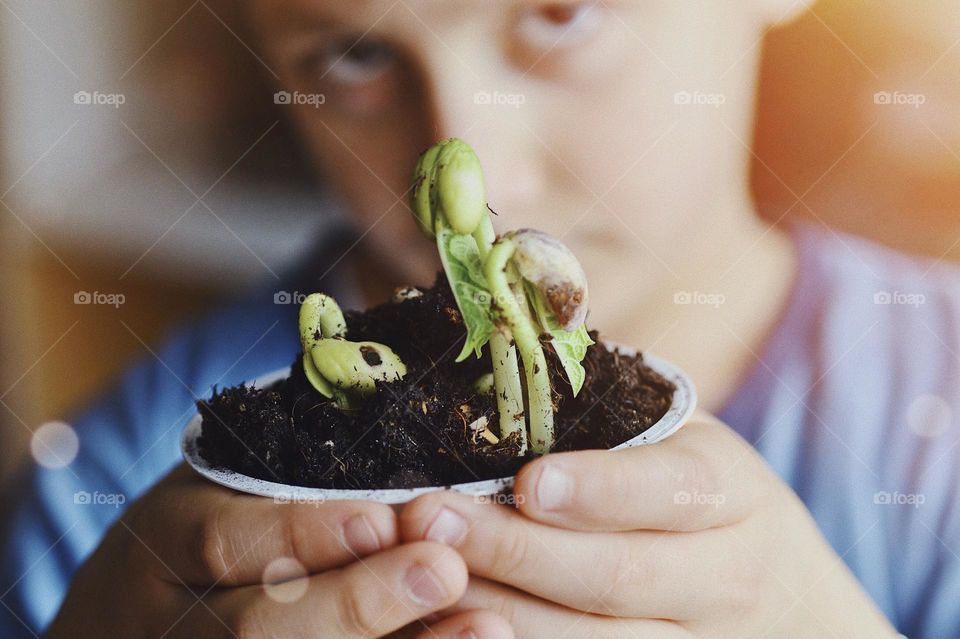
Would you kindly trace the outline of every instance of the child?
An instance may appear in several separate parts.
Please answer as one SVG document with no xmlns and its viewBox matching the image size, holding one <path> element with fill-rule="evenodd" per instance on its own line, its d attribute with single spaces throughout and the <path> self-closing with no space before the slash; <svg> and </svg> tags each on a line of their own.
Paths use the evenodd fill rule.
<svg viewBox="0 0 960 639">
<path fill-rule="evenodd" d="M 437 138 L 456 135 L 469 141 L 483 159 L 491 206 L 514 227 L 539 227 L 563 237 L 584 264 L 591 281 L 592 321 L 612 339 L 662 354 L 694 375 L 705 410 L 668 441 L 628 451 L 570 453 L 537 460 L 519 474 L 517 512 L 438 492 L 395 512 L 379 504 L 284 505 L 219 489 L 178 465 L 177 436 L 198 395 L 288 364 L 298 347 L 290 307 L 271 305 L 272 293 L 261 293 L 182 333 L 76 422 L 81 451 L 68 470 L 33 469 L 23 482 L 5 548 L 4 636 L 95 637 L 380 637 L 402 630 L 422 637 L 895 637 L 897 629 L 914 638 L 960 636 L 956 466 L 960 451 L 944 428 L 957 404 L 958 280 L 955 270 L 912 260 L 824 228 L 772 229 L 757 218 L 747 193 L 747 172 L 758 45 L 764 30 L 803 7 L 787 0 L 745 0 L 736 3 L 480 1 L 252 0 L 249 11 L 265 62 L 289 92 L 324 99 L 292 100 L 287 108 L 322 175 L 348 203 L 361 244 L 335 237 L 316 250 L 321 260 L 287 285 L 380 301 L 398 284 L 431 281 L 437 265 L 408 217 L 406 195 L 416 154 Z M 125 509 L 73 503 L 79 491 L 122 496 L 136 503 Z"/>
</svg>

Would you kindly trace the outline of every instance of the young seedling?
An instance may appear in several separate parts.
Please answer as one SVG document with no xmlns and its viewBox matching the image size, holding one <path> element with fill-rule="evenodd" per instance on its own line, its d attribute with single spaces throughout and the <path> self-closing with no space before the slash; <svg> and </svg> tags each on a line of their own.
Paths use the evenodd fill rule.
<svg viewBox="0 0 960 639">
<path fill-rule="evenodd" d="M 346 322 L 339 305 L 330 297 L 321 293 L 313 293 L 306 297 L 301 305 L 299 315 L 299 331 L 302 348 L 304 353 L 303 362 L 304 371 L 308 380 L 318 391 L 328 397 L 333 397 L 333 388 L 318 372 L 310 355 L 312 348 L 322 339 L 343 339 L 346 334 Z"/>
<path fill-rule="evenodd" d="M 472 350 L 479 358 L 483 346 L 489 341 L 493 368 L 493 389 L 496 394 L 501 439 L 515 432 L 519 443 L 519 454 L 526 453 L 527 446 L 522 393 L 516 349 L 511 345 L 508 336 L 497 330 L 491 319 L 490 307 L 491 299 L 483 271 L 483 264 L 493 246 L 495 235 L 486 202 L 483 175 L 479 160 L 470 146 L 456 138 L 441 141 L 431 147 L 420 156 L 414 174 L 414 182 L 411 194 L 411 208 L 417 224 L 426 235 L 436 240 L 442 264 L 467 329 L 467 338 L 457 361 L 465 360 Z M 487 385 L 479 384 L 478 391 Z"/>
<path fill-rule="evenodd" d="M 375 391 L 377 381 L 390 382 L 402 379 L 406 374 L 406 368 L 402 361 L 389 347 L 375 342 L 352 342 L 345 339 L 346 325 L 343 313 L 333 298 L 319 293 L 308 295 L 301 306 L 299 317 L 299 332 L 304 353 L 303 364 L 305 375 L 313 387 L 324 396 L 335 400 L 339 408 L 346 410 L 355 409 L 360 398 Z"/>
<path fill-rule="evenodd" d="M 551 342 L 576 395 L 582 386 L 585 375 L 581 362 L 592 342 L 585 330 L 588 295 L 585 273 L 576 258 L 560 240 L 540 231 L 525 229 L 506 234 L 496 241 L 485 263 L 485 275 L 490 291 L 494 297 L 494 311 L 497 322 L 507 328 L 518 346 L 523 360 L 530 411 L 530 438 L 533 451 L 540 454 L 550 451 L 554 441 L 552 390 L 541 335 Z"/>
<path fill-rule="evenodd" d="M 520 442 L 519 454 L 526 453 L 527 443 L 522 387 L 514 342 L 521 350 L 526 378 L 533 452 L 546 453 L 553 444 L 553 405 L 549 374 L 541 340 L 550 340 L 576 395 L 581 390 L 585 375 L 581 362 L 591 342 L 583 323 L 587 312 L 587 281 L 579 262 L 559 240 L 539 231 L 525 230 L 507 234 L 497 241 L 489 215 L 480 163 L 474 151 L 462 140 L 448 139 L 435 144 L 422 154 L 416 166 L 411 199 L 412 212 L 420 228 L 437 242 L 442 264 L 467 329 L 467 339 L 457 361 L 465 359 L 472 349 L 479 357 L 483 345 L 489 342 L 493 364 L 493 386 L 497 398 L 501 438 L 515 432 Z M 485 375 L 474 386 L 480 392 L 490 385 Z"/>
</svg>

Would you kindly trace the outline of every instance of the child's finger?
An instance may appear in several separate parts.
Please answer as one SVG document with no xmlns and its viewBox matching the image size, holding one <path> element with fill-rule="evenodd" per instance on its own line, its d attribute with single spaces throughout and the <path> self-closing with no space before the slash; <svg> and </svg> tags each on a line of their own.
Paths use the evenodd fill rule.
<svg viewBox="0 0 960 639">
<path fill-rule="evenodd" d="M 176 626 L 175 637 L 309 637 L 326 637 L 332 639 L 360 639 L 386 636 L 419 619 L 447 608 L 461 598 L 468 581 L 466 566 L 456 552 L 439 544 L 417 543 L 398 547 L 379 553 L 341 569 L 268 586 L 251 586 L 213 591 Z"/>
<path fill-rule="evenodd" d="M 632 619 L 608 617 L 584 613 L 555 604 L 505 586 L 482 579 L 471 577 L 467 591 L 463 598 L 454 606 L 453 610 L 479 608 L 495 611 L 502 615 L 512 627 L 517 637 L 532 639 L 553 639 L 559 636 L 574 637 L 623 637 L 633 639 L 689 639 L 690 634 L 675 622 L 658 619 Z"/>
<path fill-rule="evenodd" d="M 696 534 L 645 531 L 606 533 L 572 531 L 534 522 L 511 508 L 475 502 L 471 497 L 448 492 L 423 495 L 407 506 L 401 514 L 400 527 L 403 541 L 431 540 L 452 546 L 464 558 L 471 574 L 495 581 L 570 608 L 598 615 L 686 620 L 716 609 L 731 609 L 748 590 L 737 577 L 750 562 L 736 562 L 735 543 L 719 530 Z"/>
<path fill-rule="evenodd" d="M 417 636 L 417 639 L 514 639 L 515 635 L 511 626 L 504 618 L 497 614 L 486 610 L 468 610 L 431 625 Z"/>
<path fill-rule="evenodd" d="M 519 509 L 529 518 L 556 526 L 585 531 L 619 531 L 645 529 L 676 531 L 696 531 L 736 522 L 750 514 L 767 488 L 765 469 L 752 449 L 724 425 L 713 419 L 693 421 L 664 442 L 614 452 L 586 451 L 548 455 L 525 466 L 518 474 L 515 489 Z"/>
<path fill-rule="evenodd" d="M 341 502 L 277 504 L 268 499 L 234 493 L 205 480 L 187 469 L 175 471 L 131 510 L 117 529 L 117 533 L 132 536 L 130 542 L 159 578 L 175 584 L 227 587 L 260 584 L 270 563 L 280 557 L 295 560 L 309 575 L 351 563 L 357 559 L 394 545 L 397 538 L 395 514 L 389 506 L 371 502 L 345 501 Z"/>
</svg>

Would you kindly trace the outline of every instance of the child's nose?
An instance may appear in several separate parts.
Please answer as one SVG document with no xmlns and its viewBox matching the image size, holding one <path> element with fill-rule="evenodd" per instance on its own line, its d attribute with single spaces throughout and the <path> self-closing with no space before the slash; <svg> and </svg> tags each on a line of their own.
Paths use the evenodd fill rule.
<svg viewBox="0 0 960 639">
<path fill-rule="evenodd" d="M 515 210 L 530 205 L 540 197 L 545 186 L 541 158 L 550 151 L 538 137 L 531 118 L 535 117 L 533 106 L 518 86 L 510 86 L 510 73 L 491 63 L 477 61 L 476 57 L 455 59 L 448 50 L 445 57 L 433 64 L 428 61 L 422 65 L 422 83 L 427 110 L 427 144 L 449 137 L 460 137 L 472 146 L 482 160 L 487 192 L 496 196 L 489 202 L 493 209 Z"/>
</svg>

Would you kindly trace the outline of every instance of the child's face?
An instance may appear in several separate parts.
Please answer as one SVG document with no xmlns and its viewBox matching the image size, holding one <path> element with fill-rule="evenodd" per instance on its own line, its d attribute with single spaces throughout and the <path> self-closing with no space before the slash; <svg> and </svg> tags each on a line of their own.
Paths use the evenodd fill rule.
<svg viewBox="0 0 960 639">
<path fill-rule="evenodd" d="M 545 4 L 528 0 L 396 1 L 256 0 L 252 15 L 267 52 L 266 63 L 279 75 L 282 89 L 303 94 L 324 94 L 324 104 L 291 105 L 290 111 L 321 172 L 350 206 L 371 245 L 384 255 L 397 282 L 430 282 L 436 265 L 433 253 L 408 218 L 406 199 L 417 154 L 440 137 L 461 136 L 478 151 L 486 173 L 489 203 L 503 218 L 494 222 L 498 228 L 537 227 L 562 237 L 582 259 L 595 289 L 597 299 L 622 299 L 625 286 L 637 291 L 639 273 L 649 282 L 670 277 L 679 257 L 670 251 L 678 236 L 695 228 L 717 233 L 732 232 L 728 210 L 745 201 L 748 146 L 751 138 L 754 73 L 763 27 L 791 4 L 783 0 L 745 0 L 734 2 L 619 1 Z"/>
</svg>

